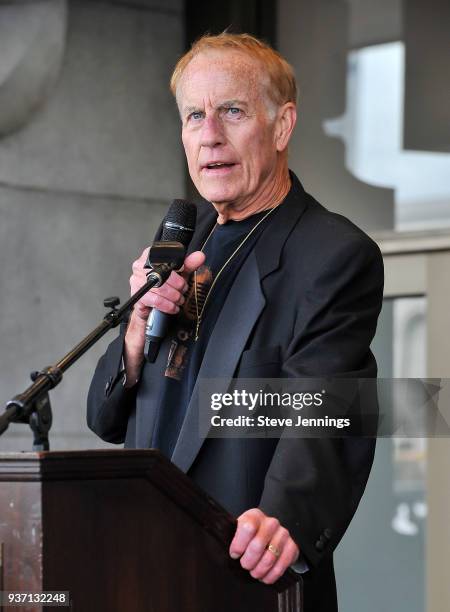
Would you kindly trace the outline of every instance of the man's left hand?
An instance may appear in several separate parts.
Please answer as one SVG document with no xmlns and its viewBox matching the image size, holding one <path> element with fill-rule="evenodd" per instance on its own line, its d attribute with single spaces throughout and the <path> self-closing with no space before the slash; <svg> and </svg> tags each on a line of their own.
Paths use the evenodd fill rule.
<svg viewBox="0 0 450 612">
<path fill-rule="evenodd" d="M 235 559 L 240 558 L 241 567 L 250 571 L 251 576 L 267 584 L 272 584 L 284 573 L 286 569 L 296 561 L 299 555 L 299 548 L 290 535 L 288 530 L 279 524 L 278 519 L 266 515 L 259 508 L 254 508 L 245 512 L 238 517 L 238 524 L 236 532 L 229 549 L 230 556 Z"/>
</svg>

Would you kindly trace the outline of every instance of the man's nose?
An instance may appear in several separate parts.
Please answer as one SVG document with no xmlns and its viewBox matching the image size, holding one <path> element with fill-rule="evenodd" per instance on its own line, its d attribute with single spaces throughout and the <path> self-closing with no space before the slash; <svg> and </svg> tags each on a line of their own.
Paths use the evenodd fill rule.
<svg viewBox="0 0 450 612">
<path fill-rule="evenodd" d="M 225 136 L 222 122 L 218 116 L 214 115 L 209 115 L 204 118 L 203 124 L 201 130 L 201 145 L 204 146 L 211 147 L 225 143 Z"/>
</svg>

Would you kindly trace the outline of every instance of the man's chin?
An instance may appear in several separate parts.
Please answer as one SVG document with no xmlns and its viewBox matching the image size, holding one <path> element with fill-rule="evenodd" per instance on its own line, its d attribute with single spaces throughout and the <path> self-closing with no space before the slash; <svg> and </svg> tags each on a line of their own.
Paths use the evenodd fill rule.
<svg viewBox="0 0 450 612">
<path fill-rule="evenodd" d="M 194 183 L 198 191 L 203 198 L 215 204 L 225 206 L 236 199 L 237 193 L 236 185 L 231 183 L 231 181 L 223 177 L 197 177 L 200 179 L 194 182 Z"/>
<path fill-rule="evenodd" d="M 235 198 L 232 193 L 219 190 L 204 189 L 202 190 L 199 189 L 199 192 L 202 197 L 213 204 L 213 205 L 219 209 L 221 208 L 225 208 L 235 201 Z"/>
</svg>

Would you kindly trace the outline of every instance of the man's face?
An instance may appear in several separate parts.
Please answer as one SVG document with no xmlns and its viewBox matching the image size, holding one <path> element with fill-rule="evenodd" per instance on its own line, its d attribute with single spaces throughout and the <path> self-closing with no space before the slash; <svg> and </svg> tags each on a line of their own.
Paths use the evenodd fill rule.
<svg viewBox="0 0 450 612">
<path fill-rule="evenodd" d="M 218 206 L 219 210 L 229 206 L 236 210 L 249 209 L 269 191 L 277 172 L 277 148 L 275 142 L 276 119 L 270 117 L 264 87 L 258 74 L 259 64 L 237 51 L 199 53 L 186 67 L 177 90 L 177 98 L 182 120 L 182 137 L 191 178 L 201 195 Z"/>
</svg>

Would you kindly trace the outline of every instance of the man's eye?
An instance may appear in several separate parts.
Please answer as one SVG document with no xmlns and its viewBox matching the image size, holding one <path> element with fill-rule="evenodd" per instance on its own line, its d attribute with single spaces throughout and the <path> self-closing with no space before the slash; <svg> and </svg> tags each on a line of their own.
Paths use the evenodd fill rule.
<svg viewBox="0 0 450 612">
<path fill-rule="evenodd" d="M 236 107 L 231 107 L 227 109 L 227 114 L 232 116 L 237 117 L 241 115 L 242 113 L 241 109 L 240 109 Z"/>
<path fill-rule="evenodd" d="M 203 113 L 200 111 L 193 111 L 189 116 L 190 119 L 197 120 L 201 119 L 203 117 Z"/>
</svg>

